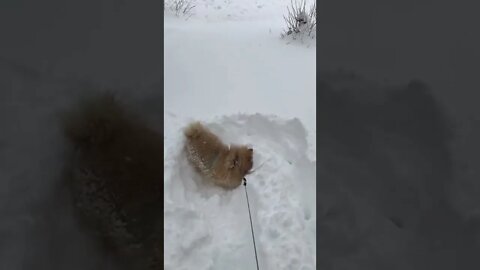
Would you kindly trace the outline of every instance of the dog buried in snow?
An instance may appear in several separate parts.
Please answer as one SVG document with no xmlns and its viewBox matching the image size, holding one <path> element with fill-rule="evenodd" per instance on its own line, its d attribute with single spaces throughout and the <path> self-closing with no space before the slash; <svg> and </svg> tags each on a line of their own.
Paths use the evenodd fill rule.
<svg viewBox="0 0 480 270">
<path fill-rule="evenodd" d="M 66 182 L 71 191 L 75 208 L 79 214 L 81 223 L 101 239 L 108 252 L 112 251 L 131 269 L 163 269 L 163 244 L 161 240 L 163 235 L 163 136 L 151 128 L 123 106 L 111 95 L 106 94 L 79 103 L 76 109 L 64 115 L 63 128 L 66 137 L 74 150 L 66 168 L 65 177 Z"/>
<path fill-rule="evenodd" d="M 128 269 L 143 270 L 163 269 L 163 227 L 162 222 L 163 210 L 163 137 L 119 102 L 113 95 L 105 94 L 80 102 L 75 110 L 65 114 L 62 122 L 64 134 L 71 146 L 72 152 L 71 159 L 67 160 L 64 179 L 71 191 L 75 208 L 82 224 L 100 238 L 109 252 L 113 251 Z M 189 160 L 200 173 L 217 185 L 230 190 L 240 185 L 244 176 L 249 173 L 253 165 L 252 157 L 253 149 L 243 146 L 228 146 L 222 143 L 219 138 L 197 122 L 188 126 L 185 131 L 187 155 Z"/>
<path fill-rule="evenodd" d="M 183 132 L 186 138 L 185 147 L 188 160 L 204 178 L 225 189 L 232 189 L 241 185 L 243 177 L 250 173 L 253 165 L 253 149 L 246 146 L 241 146 L 235 145 L 227 146 L 214 134 L 199 122 L 194 122 L 187 126 Z"/>
</svg>

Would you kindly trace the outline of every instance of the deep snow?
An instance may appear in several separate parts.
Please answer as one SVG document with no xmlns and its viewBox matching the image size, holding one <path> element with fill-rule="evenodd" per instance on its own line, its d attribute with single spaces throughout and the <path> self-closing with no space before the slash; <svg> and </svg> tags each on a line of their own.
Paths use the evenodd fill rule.
<svg viewBox="0 0 480 270">
<path fill-rule="evenodd" d="M 165 231 L 165 269 L 255 269 L 255 260 L 244 187 L 226 191 L 203 183 L 188 163 L 182 150 L 184 140 L 182 130 L 190 121 L 199 120 L 205 123 L 227 143 L 250 144 L 254 149 L 254 167 L 264 165 L 248 177 L 248 191 L 252 212 L 260 269 L 295 269 L 310 270 L 316 268 L 315 143 L 315 43 L 299 44 L 280 39 L 283 26 L 283 14 L 289 1 L 253 1 L 198 1 L 193 16 L 176 18 L 167 10 L 165 21 L 164 53 L 165 57 Z"/>
<path fill-rule="evenodd" d="M 258 4 L 254 1 L 204 1 L 205 14 L 199 4 L 196 16 L 187 21 L 170 17 L 165 20 L 165 62 L 160 61 L 162 36 L 158 34 L 162 10 L 161 1 L 150 0 L 142 1 L 82 1 L 69 5 L 64 1 L 36 2 L 38 1 L 1 2 L 0 16 L 2 39 L 0 46 L 0 195 L 0 269 L 122 269 L 107 254 L 103 254 L 92 239 L 80 229 L 70 208 L 68 192 L 58 185 L 67 149 L 58 127 L 58 115 L 82 96 L 94 94 L 104 87 L 114 88 L 120 97 L 158 128 L 162 115 L 159 107 L 165 87 L 165 140 L 167 148 L 165 164 L 173 166 L 169 174 L 174 175 L 176 169 L 185 168 L 184 177 L 190 176 L 177 151 L 182 127 L 189 119 L 204 120 L 229 140 L 249 142 L 258 148 L 258 160 L 274 155 L 249 181 L 249 191 L 262 266 L 275 269 L 302 266 L 306 269 L 315 269 L 315 207 L 314 203 L 315 109 L 315 50 L 312 44 L 300 45 L 279 40 L 286 1 L 272 1 Z M 170 195 L 180 202 L 173 208 L 166 208 L 166 226 L 187 226 L 177 243 L 174 232 L 165 252 L 166 265 L 176 264 L 177 256 L 185 256 L 183 265 L 190 269 L 207 264 L 209 257 L 222 255 L 215 263 L 221 269 L 230 268 L 234 263 L 255 268 L 245 199 L 241 189 L 227 195 L 213 188 L 194 192 L 197 183 L 181 180 L 167 185 L 179 188 Z M 179 191 L 199 200 L 191 208 L 177 196 Z M 160 85 L 158 75 L 163 64 L 166 72 L 181 71 L 170 76 L 166 73 L 165 86 Z M 246 129 L 237 130 L 243 121 L 250 123 L 252 142 L 246 135 Z M 192 243 L 204 249 L 191 249 L 189 258 L 184 252 Z M 199 210 L 202 203 L 213 207 L 211 212 Z M 207 225 L 215 220 L 216 235 Z M 220 226 L 221 222 L 233 226 L 235 230 Z M 273 139 L 286 145 L 269 145 Z M 300 183 L 314 182 L 308 189 Z M 222 244 L 227 243 L 227 248 L 221 251 Z M 226 218 L 216 214 L 225 212 Z M 208 214 L 211 220 L 200 216 Z M 203 104 L 196 107 L 193 101 Z M 292 155 L 288 162 L 283 158 Z"/>
<path fill-rule="evenodd" d="M 207 125 L 226 142 L 249 143 L 255 148 L 254 162 L 258 165 L 265 162 L 258 171 L 247 177 L 247 186 L 251 207 L 261 269 L 315 269 L 315 162 L 308 159 L 306 155 L 307 144 L 305 131 L 300 121 L 296 119 L 285 121 L 272 116 L 250 115 L 224 116 Z M 188 123 L 172 116 L 165 122 L 165 126 L 174 131 L 166 144 L 165 171 L 165 269 L 215 269 L 255 269 L 254 253 L 245 195 L 243 186 L 231 191 L 227 191 L 205 184 L 187 161 L 183 150 L 182 126 Z"/>
</svg>

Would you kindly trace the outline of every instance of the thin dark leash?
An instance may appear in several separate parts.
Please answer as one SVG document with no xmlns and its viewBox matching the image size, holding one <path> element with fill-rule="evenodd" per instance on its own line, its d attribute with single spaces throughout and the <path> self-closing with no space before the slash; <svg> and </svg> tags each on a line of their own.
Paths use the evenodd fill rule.
<svg viewBox="0 0 480 270">
<path fill-rule="evenodd" d="M 258 258 L 256 249 L 256 245 L 255 240 L 253 226 L 250 209 L 249 202 L 249 200 L 246 185 L 247 181 L 245 177 L 243 178 L 244 182 L 243 185 L 244 185 L 247 202 L 248 209 L 250 221 L 252 235 L 254 247 L 255 255 L 257 270 L 259 270 Z"/>
</svg>

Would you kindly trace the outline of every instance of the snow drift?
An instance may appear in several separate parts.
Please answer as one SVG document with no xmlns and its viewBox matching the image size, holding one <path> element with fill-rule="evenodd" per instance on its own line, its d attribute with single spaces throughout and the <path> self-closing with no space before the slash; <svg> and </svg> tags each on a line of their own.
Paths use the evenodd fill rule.
<svg viewBox="0 0 480 270">
<path fill-rule="evenodd" d="M 315 201 L 315 163 L 307 157 L 306 131 L 298 119 L 284 120 L 272 116 L 256 115 L 237 115 L 221 117 L 207 125 L 225 142 L 253 145 L 254 150 L 254 166 L 264 165 L 247 178 L 247 183 L 258 250 L 260 269 L 294 269 L 311 270 L 315 269 L 315 226 L 316 222 Z M 241 186 L 230 192 L 203 182 L 187 161 L 183 148 L 182 126 L 188 123 L 169 115 L 166 119 L 165 125 L 173 129 L 172 136 L 166 138 L 167 144 L 165 160 L 165 269 L 255 269 L 255 260 L 244 188 Z"/>
</svg>

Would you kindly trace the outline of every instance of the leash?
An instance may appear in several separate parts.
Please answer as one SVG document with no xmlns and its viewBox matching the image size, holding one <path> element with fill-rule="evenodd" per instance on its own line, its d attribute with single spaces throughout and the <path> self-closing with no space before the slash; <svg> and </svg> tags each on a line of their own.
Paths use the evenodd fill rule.
<svg viewBox="0 0 480 270">
<path fill-rule="evenodd" d="M 264 162 L 254 169 L 249 172 L 248 174 L 251 174 L 255 172 L 262 167 L 263 167 L 263 166 L 266 162 L 270 161 L 271 158 L 268 159 L 264 161 Z M 245 177 L 244 180 L 246 180 Z"/>
<path fill-rule="evenodd" d="M 255 240 L 253 226 L 250 209 L 248 195 L 246 185 L 247 181 L 245 177 L 243 178 L 244 182 L 243 185 L 244 185 L 247 202 L 247 203 L 249 214 L 251 228 L 252 236 L 254 247 L 255 255 L 257 270 L 259 270 L 258 258 L 256 249 L 256 245 Z"/>
</svg>

